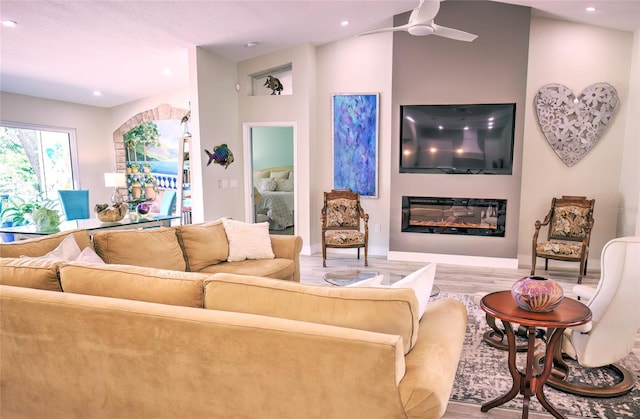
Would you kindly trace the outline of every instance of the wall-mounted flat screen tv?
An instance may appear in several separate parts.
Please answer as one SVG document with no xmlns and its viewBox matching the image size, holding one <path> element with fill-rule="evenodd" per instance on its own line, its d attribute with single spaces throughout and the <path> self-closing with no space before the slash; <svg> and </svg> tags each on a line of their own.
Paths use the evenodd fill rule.
<svg viewBox="0 0 640 419">
<path fill-rule="evenodd" d="M 486 174 L 512 175 L 515 116 L 515 103 L 501 104 L 420 105 L 400 105 L 400 173 Z"/>
</svg>

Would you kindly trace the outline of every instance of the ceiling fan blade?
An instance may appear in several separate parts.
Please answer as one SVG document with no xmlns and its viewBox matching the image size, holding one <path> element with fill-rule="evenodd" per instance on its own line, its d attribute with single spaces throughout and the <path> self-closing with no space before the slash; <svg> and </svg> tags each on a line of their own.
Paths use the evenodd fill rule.
<svg viewBox="0 0 640 419">
<path fill-rule="evenodd" d="M 407 24 L 395 27 L 383 28 L 370 31 L 358 34 L 358 36 L 370 35 L 373 34 L 389 32 L 400 31 L 405 31 L 411 27 L 411 25 Z"/>
<path fill-rule="evenodd" d="M 477 35 L 455 29 L 442 26 L 432 23 L 431 25 L 434 30 L 433 34 L 439 36 L 461 41 L 472 42 L 477 38 Z"/>
<path fill-rule="evenodd" d="M 433 20 L 437 14 L 440 8 L 440 0 L 421 0 L 419 5 L 417 9 L 417 13 L 412 13 L 412 14 L 409 20 L 409 24 L 424 23 L 429 22 Z"/>
</svg>

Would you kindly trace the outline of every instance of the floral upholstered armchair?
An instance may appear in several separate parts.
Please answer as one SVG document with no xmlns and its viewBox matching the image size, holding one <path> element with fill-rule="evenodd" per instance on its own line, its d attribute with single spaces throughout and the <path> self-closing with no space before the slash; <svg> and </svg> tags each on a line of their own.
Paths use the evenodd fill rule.
<svg viewBox="0 0 640 419">
<path fill-rule="evenodd" d="M 360 248 L 364 248 L 364 266 L 368 266 L 368 223 L 369 215 L 365 213 L 360 204 L 360 194 L 349 190 L 334 190 L 330 192 L 324 192 L 324 205 L 321 212 L 322 232 L 322 245 L 323 267 L 326 267 L 326 248 L 357 248 L 357 256 L 360 260 Z M 364 231 L 360 230 L 362 225 Z"/>
<path fill-rule="evenodd" d="M 532 241 L 532 260 L 531 275 L 535 274 L 536 261 L 538 257 L 545 259 L 545 270 L 548 270 L 548 259 L 578 262 L 580 263 L 580 270 L 578 276 L 578 284 L 582 283 L 582 278 L 586 273 L 591 231 L 594 223 L 593 213 L 595 200 L 588 200 L 582 196 L 562 196 L 562 198 L 553 198 L 551 208 L 543 221 L 535 221 L 535 231 Z M 547 241 L 538 242 L 540 227 L 549 225 L 548 230 Z"/>
</svg>

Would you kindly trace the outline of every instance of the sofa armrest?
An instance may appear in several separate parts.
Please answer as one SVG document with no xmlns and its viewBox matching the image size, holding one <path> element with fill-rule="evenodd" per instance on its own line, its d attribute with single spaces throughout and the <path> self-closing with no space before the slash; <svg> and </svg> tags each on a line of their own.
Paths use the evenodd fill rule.
<svg viewBox="0 0 640 419">
<path fill-rule="evenodd" d="M 273 252 L 276 258 L 280 258 L 293 260 L 295 264 L 295 268 L 293 280 L 300 283 L 300 268 L 299 255 L 302 249 L 302 239 L 300 236 L 282 235 L 270 235 L 271 243 Z"/>
<path fill-rule="evenodd" d="M 461 354 L 465 336 L 467 320 L 467 310 L 461 302 L 453 299 L 446 298 L 430 302 L 420 323 L 417 342 L 413 348 L 405 357 L 406 373 L 399 387 L 402 402 L 409 418 L 440 418 L 446 410 L 451 393 Z"/>
</svg>

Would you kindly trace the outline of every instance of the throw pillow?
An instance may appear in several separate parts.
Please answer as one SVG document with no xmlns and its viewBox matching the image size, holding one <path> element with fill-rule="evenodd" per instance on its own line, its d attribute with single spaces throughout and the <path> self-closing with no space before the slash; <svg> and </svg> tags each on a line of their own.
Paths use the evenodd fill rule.
<svg viewBox="0 0 640 419">
<path fill-rule="evenodd" d="M 384 275 L 376 275 L 371 278 L 360 281 L 355 282 L 347 285 L 345 286 L 352 287 L 375 287 L 382 286 L 382 282 L 384 278 Z"/>
<path fill-rule="evenodd" d="M 85 248 L 75 260 L 75 261 L 80 262 L 90 263 L 103 264 L 105 263 L 97 254 L 92 248 L 88 247 L 86 248 Z"/>
<path fill-rule="evenodd" d="M 421 319 L 425 311 L 433 285 L 436 268 L 436 263 L 432 263 L 408 275 L 390 286 L 392 288 L 410 288 L 414 290 L 419 304 L 419 318 Z"/>
<path fill-rule="evenodd" d="M 288 179 L 289 177 L 289 171 L 287 170 L 283 170 L 285 171 L 271 171 L 270 176 L 270 178 L 283 179 Z"/>
<path fill-rule="evenodd" d="M 53 250 L 41 257 L 47 259 L 70 261 L 74 261 L 81 255 L 81 251 L 76 241 L 74 236 L 70 234 L 66 236 L 60 244 Z"/>
<path fill-rule="evenodd" d="M 289 192 L 293 192 L 294 186 L 293 180 L 291 179 L 274 179 L 276 182 L 276 186 L 275 190 L 278 191 Z"/>
<path fill-rule="evenodd" d="M 256 185 L 259 191 L 275 191 L 277 187 L 276 179 L 272 178 L 260 178 L 256 180 Z"/>
<path fill-rule="evenodd" d="M 271 245 L 271 240 L 269 234 L 269 226 L 268 222 L 252 224 L 230 219 L 222 219 L 229 244 L 229 254 L 227 258 L 228 262 L 241 261 L 248 259 L 271 259 L 275 258 Z"/>
</svg>

